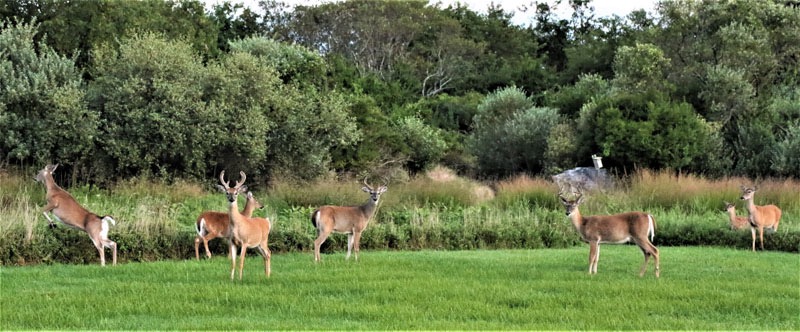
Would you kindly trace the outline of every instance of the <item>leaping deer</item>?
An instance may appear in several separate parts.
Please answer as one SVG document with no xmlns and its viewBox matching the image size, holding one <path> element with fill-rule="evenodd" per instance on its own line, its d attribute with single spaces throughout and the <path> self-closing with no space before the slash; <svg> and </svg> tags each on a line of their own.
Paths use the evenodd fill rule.
<svg viewBox="0 0 800 332">
<path fill-rule="evenodd" d="M 729 215 L 730 225 L 731 230 L 738 230 L 743 228 L 749 225 L 749 221 L 748 217 L 737 216 L 735 210 L 735 206 L 733 203 L 725 202 L 725 209 Z"/>
<path fill-rule="evenodd" d="M 751 188 L 741 185 L 742 195 L 741 199 L 746 201 L 746 206 L 749 213 L 749 221 L 751 226 L 752 244 L 752 250 L 755 251 L 756 233 L 757 228 L 759 232 L 761 250 L 764 250 L 764 241 L 763 236 L 764 228 L 769 228 L 775 231 L 777 231 L 782 212 L 777 206 L 773 205 L 758 206 L 754 204 L 754 194 L 758 188 L 756 187 Z"/>
<path fill-rule="evenodd" d="M 81 230 L 87 233 L 95 246 L 100 256 L 101 266 L 105 266 L 105 257 L 104 248 L 107 247 L 112 249 L 113 254 L 112 259 L 113 265 L 116 265 L 117 259 L 117 244 L 108 238 L 109 222 L 114 226 L 115 220 L 110 216 L 100 216 L 89 211 L 83 207 L 66 191 L 56 184 L 52 175 L 58 166 L 58 164 L 54 165 L 47 165 L 35 175 L 35 180 L 43 183 L 46 187 L 46 196 L 47 204 L 43 209 L 43 213 L 52 228 L 55 225 L 49 215 L 49 212 L 53 214 L 57 220 L 67 225 Z"/>
<path fill-rule="evenodd" d="M 196 259 L 199 260 L 199 247 L 201 242 L 203 243 L 207 257 L 211 259 L 211 253 L 207 242 L 216 238 L 223 238 L 230 245 L 234 245 L 230 242 L 233 238 L 231 231 L 229 214 L 226 212 L 206 211 L 197 217 L 196 226 L 197 235 L 195 239 L 195 247 Z M 241 214 L 246 217 L 252 217 L 254 210 L 263 208 L 262 204 L 256 200 L 252 192 L 247 192 L 247 198 L 245 207 Z"/>
<path fill-rule="evenodd" d="M 323 206 L 314 211 L 311 216 L 312 225 L 317 229 L 318 236 L 314 243 L 314 252 L 315 262 L 321 261 L 320 252 L 320 247 L 332 232 L 344 233 L 348 234 L 348 241 L 346 258 L 348 260 L 354 248 L 355 258 L 358 261 L 358 257 L 361 235 L 367 226 L 374 213 L 381 194 L 387 191 L 386 183 L 374 190 L 364 178 L 362 190 L 371 196 L 365 204 L 358 206 L 333 206 L 329 205 Z"/>
<path fill-rule="evenodd" d="M 599 244 L 604 243 L 624 243 L 632 241 L 641 249 L 644 255 L 644 262 L 640 271 L 640 277 L 645 274 L 650 256 L 653 256 L 655 264 L 655 274 L 658 279 L 660 275 L 659 251 L 651 242 L 654 236 L 655 228 L 655 220 L 651 214 L 640 212 L 629 212 L 612 215 L 599 215 L 584 217 L 579 210 L 579 206 L 583 201 L 583 194 L 579 192 L 578 199 L 568 200 L 559 192 L 559 197 L 566 210 L 566 214 L 581 236 L 582 240 L 590 244 L 589 265 L 589 274 L 596 274 L 599 257 Z"/>
<path fill-rule="evenodd" d="M 243 185 L 246 179 L 246 174 L 240 170 L 240 179 L 233 188 L 229 187 L 229 183 L 224 180 L 224 169 L 220 174 L 219 179 L 222 185 L 217 186 L 220 190 L 224 192 L 229 203 L 229 217 L 233 238 L 241 247 L 241 254 L 239 270 L 239 278 L 241 281 L 246 253 L 247 248 L 256 248 L 264 258 L 265 266 L 265 276 L 269 277 L 271 273 L 271 253 L 268 247 L 268 240 L 271 227 L 271 223 L 269 219 L 247 217 L 241 214 L 238 209 L 237 202 L 238 194 L 247 191 L 247 187 Z M 232 263 L 231 274 L 231 281 L 234 277 L 236 264 L 236 246 L 231 242 L 230 250 Z"/>
</svg>

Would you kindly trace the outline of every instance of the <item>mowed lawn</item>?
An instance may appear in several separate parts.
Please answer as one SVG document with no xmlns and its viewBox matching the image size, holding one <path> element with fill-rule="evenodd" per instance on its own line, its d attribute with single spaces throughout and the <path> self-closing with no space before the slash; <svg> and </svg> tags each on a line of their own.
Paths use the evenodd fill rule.
<svg viewBox="0 0 800 332">
<path fill-rule="evenodd" d="M 263 261 L 256 253 L 248 255 L 243 281 L 229 281 L 230 261 L 219 255 L 210 260 L 129 263 L 102 268 L 97 265 L 44 265 L 0 268 L 1 329 L 75 329 L 130 330 L 201 329 L 226 330 L 349 330 L 450 329 L 513 330 L 547 329 L 732 330 L 800 330 L 800 255 L 780 252 L 756 252 L 719 248 L 689 247 L 661 247 L 661 279 L 654 278 L 652 264 L 644 278 L 637 277 L 642 258 L 639 248 L 631 245 L 603 245 L 597 275 L 588 275 L 588 247 L 530 250 L 382 252 L 362 250 L 359 262 L 345 261 L 342 253 L 323 255 L 323 263 L 314 265 L 311 253 L 274 254 L 272 261 L 272 278 L 263 277 Z"/>
</svg>

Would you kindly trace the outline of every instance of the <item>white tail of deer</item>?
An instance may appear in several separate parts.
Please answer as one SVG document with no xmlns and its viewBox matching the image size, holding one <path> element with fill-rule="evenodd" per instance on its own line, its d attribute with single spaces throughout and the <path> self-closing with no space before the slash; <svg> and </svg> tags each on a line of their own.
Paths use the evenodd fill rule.
<svg viewBox="0 0 800 332">
<path fill-rule="evenodd" d="M 105 257 L 104 248 L 110 248 L 113 254 L 112 259 L 113 265 L 116 265 L 117 259 L 117 244 L 108 238 L 109 222 L 114 226 L 115 220 L 109 216 L 100 216 L 92 213 L 83 207 L 66 191 L 61 188 L 56 184 L 52 175 L 58 166 L 58 164 L 54 165 L 48 165 L 35 176 L 36 180 L 45 184 L 46 188 L 46 197 L 47 203 L 43 210 L 43 214 L 49 222 L 50 226 L 55 226 L 49 215 L 51 213 L 60 221 L 66 225 L 85 231 L 89 236 L 98 251 L 100 257 L 101 265 L 105 267 Z"/>
<path fill-rule="evenodd" d="M 195 239 L 195 247 L 196 259 L 199 260 L 199 247 L 201 242 L 203 243 L 207 257 L 211 259 L 211 253 L 209 249 L 208 242 L 213 239 L 218 238 L 223 238 L 231 247 L 233 238 L 231 231 L 229 214 L 226 212 L 206 211 L 200 214 L 196 221 L 196 227 L 197 235 Z M 256 200 L 252 192 L 247 192 L 247 198 L 245 207 L 241 214 L 246 217 L 252 217 L 254 210 L 263 208 L 262 204 Z"/>
<path fill-rule="evenodd" d="M 362 190 L 370 195 L 369 199 L 365 204 L 358 206 L 323 206 L 314 211 L 311 216 L 312 225 L 317 229 L 318 236 L 314 243 L 314 252 L 315 262 L 320 262 L 320 247 L 332 232 L 345 233 L 348 235 L 347 255 L 345 259 L 349 259 L 352 251 L 355 251 L 355 259 L 358 260 L 358 257 L 361 235 L 375 211 L 381 194 L 387 191 L 386 184 L 374 189 L 368 184 L 365 177 Z"/>
<path fill-rule="evenodd" d="M 220 181 L 222 185 L 218 185 L 218 188 L 224 192 L 229 203 L 229 217 L 233 239 L 241 246 L 239 272 L 239 278 L 241 281 L 246 253 L 247 248 L 256 248 L 263 257 L 265 265 L 265 276 L 269 277 L 271 273 L 271 253 L 268 247 L 268 240 L 271 227 L 271 222 L 265 218 L 257 218 L 247 217 L 241 214 L 238 209 L 237 202 L 238 194 L 247 191 L 247 187 L 243 185 L 246 179 L 246 173 L 240 172 L 240 178 L 232 189 L 224 179 L 224 169 L 220 175 Z M 231 244 L 230 251 L 232 263 L 231 272 L 231 281 L 234 277 L 236 264 L 236 249 L 235 245 Z"/>
<path fill-rule="evenodd" d="M 755 251 L 756 233 L 756 229 L 758 229 L 759 233 L 761 249 L 764 250 L 764 242 L 763 233 L 765 228 L 772 229 L 773 231 L 777 231 L 782 212 L 777 206 L 773 205 L 758 206 L 754 204 L 754 195 L 757 189 L 756 187 L 750 188 L 745 186 L 741 186 L 742 191 L 742 195 L 741 199 L 746 201 L 746 206 L 749 213 L 749 221 L 751 226 L 752 244 L 752 250 Z"/>
<path fill-rule="evenodd" d="M 735 210 L 735 206 L 733 203 L 725 202 L 725 209 L 728 213 L 730 224 L 730 230 L 738 230 L 743 228 L 749 225 L 749 221 L 748 217 L 737 216 Z"/>
<path fill-rule="evenodd" d="M 654 236 L 655 228 L 655 220 L 652 215 L 642 212 L 629 212 L 612 215 L 598 215 L 585 217 L 580 214 L 579 207 L 583 200 L 583 195 L 579 194 L 578 199 L 568 200 L 559 193 L 559 199 L 566 209 L 566 213 L 583 240 L 590 244 L 589 265 L 589 274 L 596 274 L 599 257 L 599 244 L 604 243 L 624 243 L 632 241 L 641 249 L 644 255 L 644 262 L 640 270 L 640 277 L 645 274 L 650 256 L 653 256 L 655 264 L 655 276 L 660 277 L 660 270 L 659 251 L 651 242 Z"/>
</svg>

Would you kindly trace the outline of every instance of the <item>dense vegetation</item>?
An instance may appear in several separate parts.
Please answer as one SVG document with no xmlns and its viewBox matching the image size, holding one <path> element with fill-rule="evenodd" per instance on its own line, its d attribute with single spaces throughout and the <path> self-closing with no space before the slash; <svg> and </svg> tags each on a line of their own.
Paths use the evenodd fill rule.
<svg viewBox="0 0 800 332">
<path fill-rule="evenodd" d="M 100 184 L 104 189 L 139 176 L 172 182 L 213 178 L 223 169 L 247 171 L 256 188 L 282 178 L 313 180 L 339 175 L 419 173 L 440 163 L 472 178 L 497 179 L 521 174 L 550 176 L 563 169 L 589 164 L 591 154 L 603 155 L 606 166 L 622 173 L 640 168 L 686 172 L 708 176 L 797 177 L 800 170 L 800 12 L 794 0 L 699 1 L 663 0 L 654 12 L 635 11 L 624 17 L 596 17 L 590 1 L 562 1 L 558 6 L 572 6 L 572 17 L 555 16 L 556 6 L 542 2 L 531 9 L 533 20 L 525 26 L 511 24 L 511 12 L 496 4 L 482 14 L 461 5 L 443 7 L 424 1 L 380 1 L 354 0 L 290 8 L 278 1 L 263 1 L 257 12 L 226 2 L 208 9 L 200 1 L 113 1 L 8 0 L 0 4 L 0 167 L 39 167 L 49 162 L 60 163 L 66 185 Z"/>
<path fill-rule="evenodd" d="M 391 184 L 381 200 L 376 217 L 363 234 L 361 245 L 363 257 L 373 250 L 410 250 L 531 249 L 572 247 L 581 243 L 575 229 L 567 219 L 557 197 L 558 190 L 551 181 L 523 176 L 486 185 L 458 177 L 444 169 L 436 169 L 404 182 Z M 752 244 L 749 229 L 731 231 L 723 201 L 736 202 L 738 215 L 747 215 L 740 198 L 739 184 L 750 182 L 744 178 L 728 178 L 713 180 L 694 176 L 644 171 L 618 181 L 615 189 L 587 193 L 588 200 L 580 209 L 586 215 L 641 210 L 651 212 L 657 220 L 655 246 L 721 246 L 749 250 Z M 210 190 L 215 182 L 199 184 L 184 181 L 170 184 L 148 181 L 134 180 L 120 183 L 109 189 L 85 186 L 71 188 L 73 197 L 95 213 L 112 215 L 117 221 L 108 236 L 118 243 L 120 262 L 194 258 L 195 220 L 205 210 L 227 211 L 224 194 Z M 61 225 L 49 229 L 41 213 L 45 195 L 43 186 L 22 175 L 2 174 L 0 181 L 0 264 L 11 265 L 63 262 L 95 264 L 100 260 L 86 233 Z M 275 253 L 311 251 L 316 233 L 310 222 L 310 215 L 314 208 L 325 204 L 348 205 L 365 202 L 367 197 L 359 188 L 358 181 L 346 182 L 325 181 L 312 183 L 277 183 L 267 192 L 256 191 L 255 195 L 265 207 L 254 215 L 271 218 L 274 228 L 270 237 L 270 247 Z M 800 186 L 797 181 L 769 181 L 760 181 L 756 199 L 757 204 L 776 204 L 784 211 L 778 231 L 765 233 L 765 249 L 800 253 L 800 202 L 797 198 Z M 325 253 L 340 252 L 346 248 L 346 235 L 331 235 L 323 247 Z M 211 245 L 214 255 L 226 255 L 227 248 L 222 240 L 212 240 Z"/>
<path fill-rule="evenodd" d="M 663 247 L 662 276 L 657 280 L 650 274 L 643 278 L 636 276 L 642 255 L 635 247 L 610 246 L 604 250 L 597 276 L 586 274 L 586 248 L 534 250 L 371 252 L 357 263 L 345 262 L 341 254 L 315 265 L 309 254 L 279 254 L 273 258 L 274 273 L 268 280 L 263 277 L 262 262 L 251 258 L 245 267 L 243 281 L 230 282 L 227 275 L 229 262 L 221 256 L 208 261 L 168 261 L 126 264 L 113 267 L 62 265 L 0 268 L 0 301 L 3 305 L 0 330 L 460 330 L 799 330 L 800 262 L 795 254 L 774 252 L 754 254 L 740 250 L 694 247 Z"/>
</svg>

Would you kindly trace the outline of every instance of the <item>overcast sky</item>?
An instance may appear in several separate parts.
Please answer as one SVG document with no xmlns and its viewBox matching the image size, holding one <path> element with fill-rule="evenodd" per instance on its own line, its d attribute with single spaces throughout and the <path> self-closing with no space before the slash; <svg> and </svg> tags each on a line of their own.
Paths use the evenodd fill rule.
<svg viewBox="0 0 800 332">
<path fill-rule="evenodd" d="M 535 1 L 527 0 L 439 0 L 445 6 L 459 2 L 466 4 L 473 10 L 484 13 L 491 3 L 498 3 L 505 11 L 514 11 L 516 15 L 512 20 L 517 24 L 526 25 L 531 22 L 534 11 L 530 10 L 526 13 L 521 13 L 519 9 L 525 6 L 530 7 Z M 644 9 L 650 12 L 654 11 L 657 0 L 593 0 L 592 5 L 595 9 L 596 16 L 601 17 L 615 15 L 623 17 L 635 10 Z M 305 5 L 311 5 L 319 3 L 324 1 L 318 0 L 282 0 L 292 5 L 300 4 Z M 237 3 L 242 3 L 254 10 L 259 9 L 258 4 L 258 0 L 230 0 L 230 2 Z M 565 10 L 569 7 L 566 0 L 564 0 L 559 9 L 558 13 L 566 18 L 571 14 L 571 11 Z M 223 2 L 225 0 L 201 0 L 210 5 Z M 429 3 L 436 3 L 437 0 L 429 0 Z M 547 0 L 539 0 L 540 3 Z"/>
</svg>

